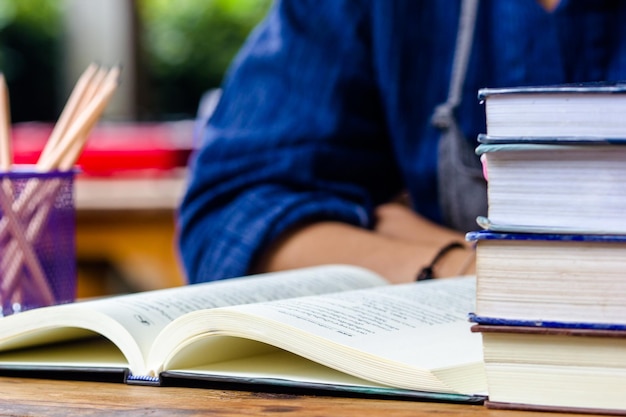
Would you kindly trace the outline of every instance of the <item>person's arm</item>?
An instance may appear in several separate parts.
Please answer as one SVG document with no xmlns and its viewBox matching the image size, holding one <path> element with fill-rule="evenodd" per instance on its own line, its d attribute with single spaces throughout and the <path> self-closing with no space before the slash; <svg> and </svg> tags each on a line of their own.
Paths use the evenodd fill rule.
<svg viewBox="0 0 626 417">
<path fill-rule="evenodd" d="M 253 272 L 253 263 L 268 246 L 295 225 L 324 221 L 333 221 L 370 229 L 374 222 L 373 208 L 397 194 L 403 186 L 389 140 L 368 42 L 371 2 L 356 0 L 278 0 L 264 22 L 255 30 L 228 72 L 220 101 L 205 130 L 199 148 L 190 162 L 188 189 L 179 210 L 179 248 L 188 281 L 195 282 L 236 277 Z"/>
<path fill-rule="evenodd" d="M 366 267 L 380 274 L 395 283 L 413 281 L 423 267 L 429 264 L 441 249 L 452 242 L 464 242 L 463 235 L 432 223 L 417 215 L 407 207 L 396 203 L 390 203 L 381 206 L 376 210 L 377 222 L 374 230 L 367 230 L 353 226 L 336 222 L 319 222 L 298 227 L 286 233 L 269 248 L 256 265 L 256 271 L 261 272 L 282 270 L 327 263 L 345 263 Z M 435 277 L 454 276 L 474 272 L 473 251 L 468 244 L 465 248 L 453 249 L 443 255 L 434 268 Z"/>
<path fill-rule="evenodd" d="M 354 0 L 279 0 L 238 56 L 224 83 L 222 97 L 205 131 L 201 147 L 191 161 L 189 186 L 179 212 L 179 245 L 185 271 L 190 282 L 229 278 L 253 273 L 311 265 L 341 262 L 369 267 L 395 282 L 412 280 L 450 240 L 463 240 L 462 236 L 433 226 L 411 214 L 406 226 L 407 211 L 386 210 L 381 205 L 393 199 L 404 187 L 390 139 L 371 49 L 371 2 Z M 444 256 L 435 269 L 435 276 L 457 275 L 463 250 L 454 250 Z"/>
</svg>

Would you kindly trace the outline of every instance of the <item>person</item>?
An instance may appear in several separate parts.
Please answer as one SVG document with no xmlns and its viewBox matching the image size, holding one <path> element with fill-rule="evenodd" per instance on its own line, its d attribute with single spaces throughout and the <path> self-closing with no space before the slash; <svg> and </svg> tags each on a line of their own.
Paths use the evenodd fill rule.
<svg viewBox="0 0 626 417">
<path fill-rule="evenodd" d="M 438 148 L 444 133 L 433 121 L 433 112 L 451 97 L 453 63 L 458 61 L 463 1 L 373 0 L 277 0 L 262 23 L 255 29 L 232 64 L 222 87 L 222 97 L 203 133 L 202 141 L 190 164 L 189 186 L 179 210 L 180 233 L 179 246 L 185 271 L 191 283 L 328 263 L 345 263 L 368 267 L 395 283 L 412 281 L 439 253 L 432 275 L 440 277 L 472 272 L 472 248 L 458 244 L 472 225 L 447 223 L 441 196 L 447 193 L 460 198 L 474 193 L 462 185 L 453 188 L 454 176 L 440 171 L 442 163 Z M 473 31 L 461 85 L 453 107 L 454 121 L 464 142 L 472 150 L 485 126 L 484 110 L 476 96 L 480 88 L 624 79 L 626 71 L 626 2 L 607 0 L 586 1 L 576 0 L 484 0 L 479 3 L 472 22 Z"/>
</svg>

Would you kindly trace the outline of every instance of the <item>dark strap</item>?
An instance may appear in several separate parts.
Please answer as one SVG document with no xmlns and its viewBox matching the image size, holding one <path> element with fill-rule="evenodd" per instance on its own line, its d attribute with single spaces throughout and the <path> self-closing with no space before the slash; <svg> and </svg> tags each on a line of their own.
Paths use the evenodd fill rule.
<svg viewBox="0 0 626 417">
<path fill-rule="evenodd" d="M 440 249 L 430 263 L 421 269 L 416 278 L 416 281 L 421 281 L 433 279 L 435 278 L 434 269 L 438 262 L 449 252 L 453 250 L 458 248 L 462 249 L 466 247 L 460 242 L 455 241 L 445 245 L 445 246 Z"/>
<path fill-rule="evenodd" d="M 470 55 L 477 12 L 478 0 L 463 0 L 462 3 L 448 95 L 447 101 L 437 106 L 432 117 L 431 122 L 442 131 L 438 152 L 438 187 L 439 201 L 443 216 L 443 223 L 450 227 L 465 232 L 476 228 L 476 216 L 487 214 L 487 198 L 486 183 L 483 177 L 480 161 L 474 152 L 475 145 L 466 139 L 455 118 L 454 112 L 461 102 L 462 91 Z"/>
<path fill-rule="evenodd" d="M 461 101 L 462 93 L 462 89 L 465 79 L 473 40 L 474 30 L 478 5 L 478 0 L 462 0 L 461 9 L 454 54 L 449 87 L 447 100 L 436 107 L 433 115 L 431 121 L 433 125 L 442 129 L 447 129 L 455 122 L 454 111 Z"/>
</svg>

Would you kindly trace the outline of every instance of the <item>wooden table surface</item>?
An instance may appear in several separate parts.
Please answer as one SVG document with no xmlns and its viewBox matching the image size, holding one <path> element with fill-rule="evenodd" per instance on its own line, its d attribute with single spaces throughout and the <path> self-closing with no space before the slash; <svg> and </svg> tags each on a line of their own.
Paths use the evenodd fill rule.
<svg viewBox="0 0 626 417">
<path fill-rule="evenodd" d="M 272 415 L 305 417 L 310 416 L 349 416 L 422 417 L 435 415 L 439 417 L 533 417 L 541 416 L 554 417 L 565 415 L 558 413 L 548 413 L 490 410 L 482 406 L 415 402 L 404 401 L 343 398 L 336 397 L 304 396 L 191 388 L 136 386 L 113 383 L 63 381 L 0 377 L 0 416 L 151 416 L 217 416 Z"/>
</svg>

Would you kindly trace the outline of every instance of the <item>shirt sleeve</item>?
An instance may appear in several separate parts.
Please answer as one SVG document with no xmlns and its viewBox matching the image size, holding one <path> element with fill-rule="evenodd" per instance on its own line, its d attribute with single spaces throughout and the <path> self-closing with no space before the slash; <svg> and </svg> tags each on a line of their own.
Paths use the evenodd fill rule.
<svg viewBox="0 0 626 417">
<path fill-rule="evenodd" d="M 201 142 L 191 161 L 188 189 L 179 210 L 179 247 L 186 274 L 191 283 L 246 275 L 256 256 L 284 231 L 297 224 L 322 220 L 335 220 L 365 227 L 372 226 L 372 208 L 398 192 L 401 186 L 381 109 L 381 95 L 371 61 L 372 34 L 369 28 L 369 1 L 341 0 L 284 0 L 276 2 L 266 18 L 254 31 L 234 61 L 224 81 L 222 97 L 203 133 Z"/>
</svg>

